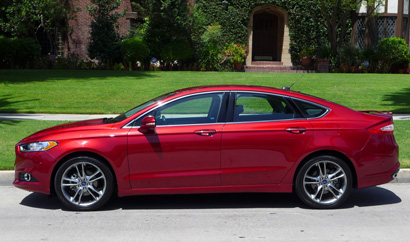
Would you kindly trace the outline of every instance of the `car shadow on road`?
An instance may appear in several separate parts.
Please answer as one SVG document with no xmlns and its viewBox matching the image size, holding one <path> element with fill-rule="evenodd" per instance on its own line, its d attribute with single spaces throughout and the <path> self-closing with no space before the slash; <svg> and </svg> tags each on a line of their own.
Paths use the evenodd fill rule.
<svg viewBox="0 0 410 242">
<path fill-rule="evenodd" d="M 146 210 L 191 209 L 236 209 L 259 208 L 293 208 L 297 207 L 307 209 L 309 208 L 301 202 L 295 194 L 279 193 L 270 194 L 268 193 L 237 193 L 233 194 L 206 194 L 184 195 L 154 195 L 123 197 L 122 198 L 114 197 L 99 211 L 115 210 L 119 209 L 128 210 Z M 357 190 L 353 190 L 351 196 L 339 209 L 346 209 L 356 207 L 379 206 L 400 203 L 402 200 L 395 193 L 381 187 L 373 187 Z M 47 195 L 32 193 L 21 201 L 20 205 L 36 208 L 53 210 L 58 209 L 65 210 L 56 197 L 50 198 Z"/>
</svg>

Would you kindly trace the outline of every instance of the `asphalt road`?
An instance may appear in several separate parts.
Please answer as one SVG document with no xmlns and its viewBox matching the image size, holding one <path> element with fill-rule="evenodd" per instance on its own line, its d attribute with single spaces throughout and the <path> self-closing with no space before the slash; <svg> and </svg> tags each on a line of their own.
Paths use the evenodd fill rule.
<svg viewBox="0 0 410 242">
<path fill-rule="evenodd" d="M 146 242 L 159 241 L 163 242 L 174 241 L 322 241 L 410 241 L 409 231 L 410 217 L 410 183 L 395 183 L 366 189 L 356 190 L 342 208 L 331 210 L 314 210 L 306 208 L 293 194 L 232 194 L 140 196 L 112 199 L 103 211 L 89 212 L 74 212 L 63 210 L 57 199 L 38 194 L 28 192 L 9 186 L 0 186 L 0 235 L 1 241 L 108 241 L 142 241 Z"/>
</svg>

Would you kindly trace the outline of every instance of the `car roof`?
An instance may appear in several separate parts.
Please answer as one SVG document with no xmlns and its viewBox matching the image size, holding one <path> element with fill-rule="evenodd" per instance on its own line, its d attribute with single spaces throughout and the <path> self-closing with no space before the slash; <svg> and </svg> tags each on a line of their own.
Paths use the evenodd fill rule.
<svg viewBox="0 0 410 242">
<path fill-rule="evenodd" d="M 318 103 L 319 104 L 327 106 L 339 105 L 330 101 L 314 96 L 307 94 L 302 93 L 298 91 L 294 91 L 286 89 L 282 89 L 273 87 L 262 86 L 252 85 L 206 85 L 204 86 L 198 86 L 185 88 L 174 91 L 175 94 L 179 96 L 186 94 L 203 92 L 214 91 L 243 91 L 260 92 L 264 92 L 287 96 L 301 99 Z"/>
<path fill-rule="evenodd" d="M 283 92 L 284 93 L 301 93 L 299 92 L 293 91 L 271 87 L 264 86 L 248 85 L 205 85 L 203 86 L 198 86 L 181 89 L 174 91 L 176 93 L 190 92 L 209 91 L 216 91 L 220 90 L 223 91 L 232 90 L 236 90 L 257 91 L 263 91 L 279 93 Z"/>
<path fill-rule="evenodd" d="M 206 85 L 204 86 L 198 86 L 185 88 L 174 91 L 175 94 L 181 94 L 192 93 L 212 91 L 247 91 L 262 92 L 266 92 L 295 97 L 304 99 L 308 99 L 313 98 L 311 99 L 326 101 L 326 100 L 306 94 L 304 94 L 298 91 L 294 91 L 285 89 L 281 89 L 273 87 L 262 86 L 250 85 Z"/>
</svg>

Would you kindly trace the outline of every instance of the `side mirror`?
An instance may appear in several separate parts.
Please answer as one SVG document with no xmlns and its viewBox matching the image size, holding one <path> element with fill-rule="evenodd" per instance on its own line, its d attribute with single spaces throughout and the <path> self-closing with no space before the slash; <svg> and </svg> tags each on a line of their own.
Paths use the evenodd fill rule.
<svg viewBox="0 0 410 242">
<path fill-rule="evenodd" d="M 152 116 L 148 116 L 142 119 L 144 120 L 141 121 L 141 125 L 139 129 L 137 130 L 142 133 L 146 133 L 154 131 L 156 126 L 156 121 L 154 117 Z"/>
</svg>

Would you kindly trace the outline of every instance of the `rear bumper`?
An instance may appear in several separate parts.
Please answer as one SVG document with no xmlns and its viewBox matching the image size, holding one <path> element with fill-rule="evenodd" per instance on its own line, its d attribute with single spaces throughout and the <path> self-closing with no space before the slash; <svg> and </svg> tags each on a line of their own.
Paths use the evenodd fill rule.
<svg viewBox="0 0 410 242">
<path fill-rule="evenodd" d="M 368 187 L 383 184 L 392 181 L 397 174 L 400 167 L 399 158 L 399 147 L 395 140 L 394 135 L 382 134 L 384 135 L 371 135 L 368 142 L 362 150 L 356 157 L 357 187 L 360 188 Z"/>
<path fill-rule="evenodd" d="M 378 185 L 387 183 L 395 179 L 400 169 L 400 164 L 398 161 L 391 169 L 384 171 L 386 172 L 366 176 L 361 178 L 358 183 L 358 188 L 363 188 Z"/>
</svg>

